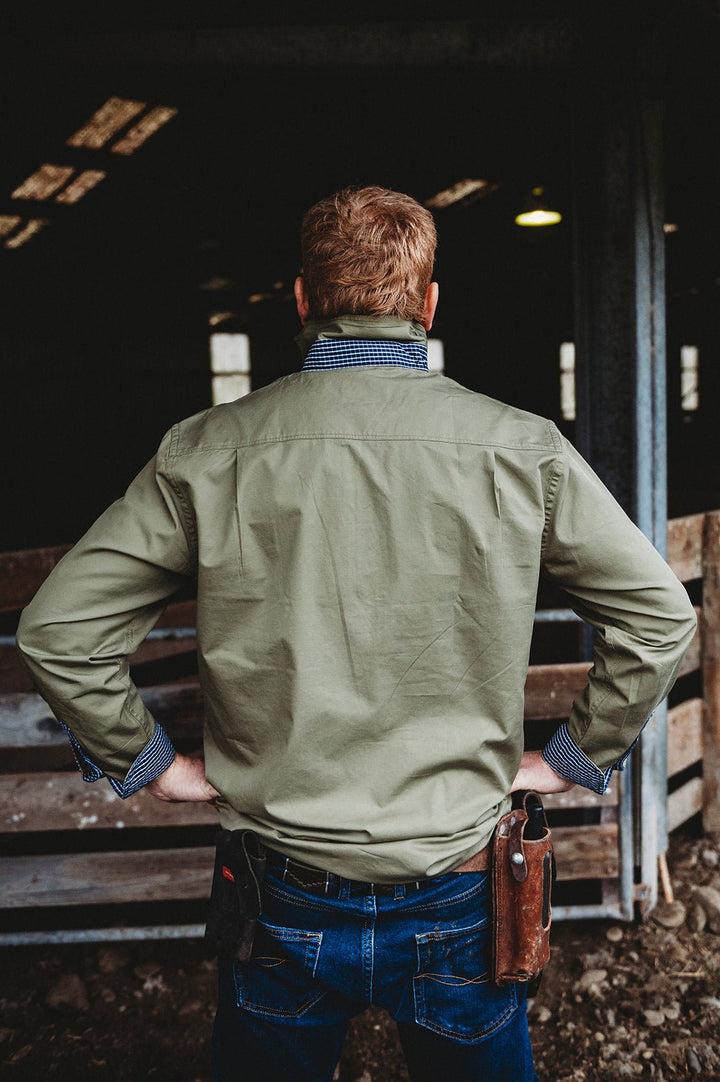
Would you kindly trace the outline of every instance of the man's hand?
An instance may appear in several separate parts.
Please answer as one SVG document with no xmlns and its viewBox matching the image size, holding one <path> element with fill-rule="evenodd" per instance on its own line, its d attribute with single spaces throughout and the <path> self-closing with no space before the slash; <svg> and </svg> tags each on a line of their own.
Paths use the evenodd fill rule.
<svg viewBox="0 0 720 1082">
<path fill-rule="evenodd" d="M 205 764 L 203 756 L 191 757 L 176 753 L 175 759 L 167 769 L 146 786 L 147 790 L 158 799 L 170 802 L 211 802 L 221 795 L 207 780 L 205 773 Z"/>
<path fill-rule="evenodd" d="M 511 787 L 511 792 L 518 790 L 534 790 L 540 794 L 547 794 L 567 791 L 573 787 L 574 783 L 557 774 L 544 760 L 540 751 L 526 751 L 522 757 L 520 767 Z"/>
</svg>

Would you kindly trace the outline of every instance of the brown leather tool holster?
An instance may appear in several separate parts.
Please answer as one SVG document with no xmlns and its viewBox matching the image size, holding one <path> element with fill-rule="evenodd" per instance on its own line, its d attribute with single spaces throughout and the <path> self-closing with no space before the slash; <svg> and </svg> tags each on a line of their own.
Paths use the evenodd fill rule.
<svg viewBox="0 0 720 1082">
<path fill-rule="evenodd" d="M 550 952 L 551 892 L 555 874 L 551 837 L 540 798 L 533 790 L 519 794 L 519 805 L 499 820 L 493 839 L 492 874 L 493 892 L 493 976 L 496 983 L 528 982 L 537 986 L 542 969 L 548 963 Z"/>
</svg>

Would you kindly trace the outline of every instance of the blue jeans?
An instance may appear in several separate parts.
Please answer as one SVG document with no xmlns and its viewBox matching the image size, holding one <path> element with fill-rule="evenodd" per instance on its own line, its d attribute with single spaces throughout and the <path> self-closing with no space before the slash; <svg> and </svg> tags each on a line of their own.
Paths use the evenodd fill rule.
<svg viewBox="0 0 720 1082">
<path fill-rule="evenodd" d="M 331 1082 L 350 1019 L 372 1003 L 386 1009 L 396 1021 L 412 1082 L 537 1082 L 529 1040 L 524 985 L 495 986 L 490 979 L 490 901 L 488 873 L 452 873 L 421 882 L 419 891 L 397 886 L 393 895 L 351 892 L 351 880 L 334 879 L 326 896 L 293 887 L 271 871 L 263 884 L 263 909 L 250 962 L 240 965 L 220 962 L 218 1007 L 213 1035 L 214 1082 Z"/>
</svg>

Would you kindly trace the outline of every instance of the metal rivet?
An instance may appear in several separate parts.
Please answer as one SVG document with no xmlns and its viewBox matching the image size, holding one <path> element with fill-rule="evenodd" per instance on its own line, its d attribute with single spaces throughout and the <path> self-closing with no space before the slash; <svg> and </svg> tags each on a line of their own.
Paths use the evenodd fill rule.
<svg viewBox="0 0 720 1082">
<path fill-rule="evenodd" d="M 511 856 L 511 862 L 516 865 L 520 865 L 524 863 L 524 858 L 522 852 L 514 852 Z"/>
</svg>

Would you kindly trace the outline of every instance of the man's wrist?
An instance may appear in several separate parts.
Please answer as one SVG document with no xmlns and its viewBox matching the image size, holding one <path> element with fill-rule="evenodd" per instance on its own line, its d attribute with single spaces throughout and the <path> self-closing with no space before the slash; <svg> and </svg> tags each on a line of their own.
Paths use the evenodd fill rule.
<svg viewBox="0 0 720 1082">
<path fill-rule="evenodd" d="M 604 771 L 594 764 L 571 737 L 568 728 L 567 723 L 563 723 L 556 731 L 542 750 L 542 758 L 556 773 L 574 783 L 582 786 L 602 795 L 607 789 L 615 766 L 610 767 Z"/>
<path fill-rule="evenodd" d="M 220 796 L 205 776 L 205 765 L 202 756 L 195 757 L 176 754 L 174 761 L 165 771 L 148 785 L 149 792 L 159 799 L 170 802 L 211 802 Z"/>
</svg>

